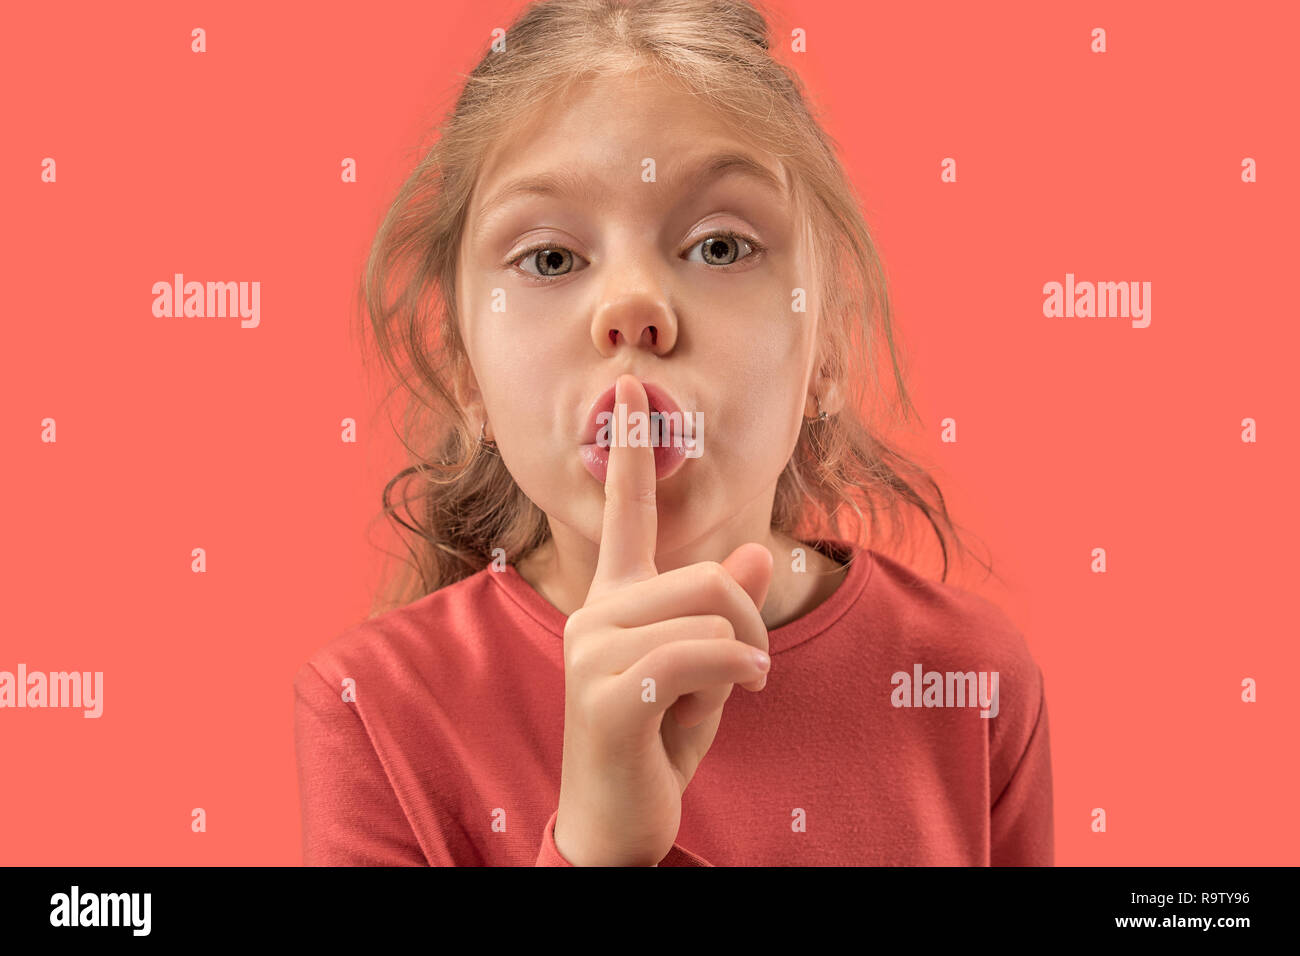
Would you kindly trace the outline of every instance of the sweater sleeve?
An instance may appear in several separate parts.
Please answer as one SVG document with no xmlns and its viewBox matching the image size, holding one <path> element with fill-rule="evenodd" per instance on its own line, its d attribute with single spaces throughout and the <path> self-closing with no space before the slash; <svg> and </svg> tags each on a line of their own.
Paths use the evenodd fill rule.
<svg viewBox="0 0 1300 956">
<path fill-rule="evenodd" d="M 1054 837 L 1053 796 L 1047 703 L 1040 673 L 1040 698 L 1036 717 L 1029 739 L 1009 780 L 991 807 L 991 866 L 1054 866 Z"/>
<path fill-rule="evenodd" d="M 354 705 L 343 700 L 341 688 L 335 690 L 310 662 L 301 667 L 294 680 L 294 730 L 301 805 L 303 862 L 309 866 L 327 865 L 412 866 L 428 863 Z"/>
<path fill-rule="evenodd" d="M 558 813 L 558 808 L 551 815 L 545 826 L 536 866 L 573 866 L 557 849 L 554 838 L 554 828 Z M 668 853 L 658 866 L 713 866 L 708 861 L 674 843 Z"/>
</svg>

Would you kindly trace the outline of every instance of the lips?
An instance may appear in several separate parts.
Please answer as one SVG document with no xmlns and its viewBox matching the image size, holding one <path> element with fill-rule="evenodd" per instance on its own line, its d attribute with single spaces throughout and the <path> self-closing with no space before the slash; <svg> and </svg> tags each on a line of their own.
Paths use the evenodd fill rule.
<svg viewBox="0 0 1300 956">
<path fill-rule="evenodd" d="M 648 401 L 648 409 L 651 414 L 658 412 L 670 417 L 664 424 L 666 442 L 653 447 L 656 480 L 661 481 L 675 474 L 686 462 L 686 453 L 674 422 L 685 422 L 680 408 L 667 390 L 653 383 L 643 382 Z M 608 444 L 600 445 L 596 443 L 600 426 L 597 418 L 603 413 L 613 413 L 615 406 L 615 389 L 612 385 L 594 401 L 591 407 L 578 451 L 582 464 L 597 481 L 605 483 L 608 473 L 610 450 Z M 612 431 L 616 428 L 615 419 L 607 419 L 607 426 Z"/>
<path fill-rule="evenodd" d="M 600 427 L 598 416 L 602 413 L 613 413 L 615 406 L 615 387 L 611 386 L 592 403 L 584 430 L 580 439 L 580 444 L 595 444 Z M 676 413 L 676 421 L 683 421 L 680 407 L 667 390 L 653 383 L 642 381 L 647 397 L 650 414 L 658 412 L 671 416 Z M 610 429 L 614 427 L 614 419 L 607 419 Z"/>
</svg>

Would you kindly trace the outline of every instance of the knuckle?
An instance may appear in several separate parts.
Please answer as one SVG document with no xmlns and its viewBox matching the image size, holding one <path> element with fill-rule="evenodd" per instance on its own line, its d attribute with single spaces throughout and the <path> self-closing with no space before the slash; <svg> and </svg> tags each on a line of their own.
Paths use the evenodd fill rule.
<svg viewBox="0 0 1300 956">
<path fill-rule="evenodd" d="M 627 500 L 632 503 L 643 507 L 647 506 L 651 507 L 655 507 L 657 503 L 657 487 L 653 484 L 635 487 L 629 490 Z"/>
<path fill-rule="evenodd" d="M 592 644 L 590 637 L 594 625 L 589 614 L 579 616 L 581 609 L 570 616 L 565 624 L 563 635 L 563 658 L 566 670 L 572 672 L 578 671 L 585 666 L 591 655 Z"/>
<path fill-rule="evenodd" d="M 609 504 L 610 516 L 615 522 L 622 523 L 631 520 L 639 520 L 643 512 L 649 510 L 657 510 L 657 490 L 652 486 L 648 487 L 634 486 L 615 493 Z"/>
<path fill-rule="evenodd" d="M 638 685 L 644 677 L 651 677 L 661 683 L 673 677 L 677 668 L 678 655 L 672 644 L 662 644 L 652 650 L 643 658 L 641 666 L 635 675 Z"/>
<path fill-rule="evenodd" d="M 563 636 L 566 642 L 571 640 L 584 631 L 587 623 L 588 615 L 585 608 L 577 608 L 567 619 L 563 631 Z"/>
<path fill-rule="evenodd" d="M 564 656 L 566 671 L 571 674 L 580 673 L 585 667 L 590 653 L 583 647 L 566 645 Z"/>
<path fill-rule="evenodd" d="M 733 624 L 727 618 L 720 615 L 708 615 L 704 623 L 708 638 L 725 640 L 734 639 L 735 635 Z"/>
<path fill-rule="evenodd" d="M 703 563 L 701 568 L 702 584 L 709 596 L 720 598 L 726 596 L 730 589 L 730 576 L 724 567 L 718 562 L 711 561 Z"/>
</svg>

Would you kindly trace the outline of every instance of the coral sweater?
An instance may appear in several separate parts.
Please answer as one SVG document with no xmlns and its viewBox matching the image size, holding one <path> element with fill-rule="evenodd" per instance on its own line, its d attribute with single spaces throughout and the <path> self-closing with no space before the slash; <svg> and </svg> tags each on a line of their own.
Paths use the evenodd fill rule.
<svg viewBox="0 0 1300 956">
<path fill-rule="evenodd" d="M 874 550 L 854 549 L 848 574 L 830 598 L 804 616 L 769 633 L 772 663 L 766 688 L 757 693 L 734 688 L 713 744 L 684 793 L 678 840 L 660 865 L 1052 865 L 1054 842 L 1049 730 L 1043 678 L 1021 635 L 997 607 L 982 597 L 920 576 Z M 563 631 L 566 618 L 509 566 L 479 573 L 344 631 L 302 666 L 295 677 L 295 734 L 302 816 L 303 860 L 308 865 L 568 865 L 552 839 L 560 785 L 564 706 Z M 850 552 L 841 541 L 817 544 L 844 560 Z"/>
</svg>

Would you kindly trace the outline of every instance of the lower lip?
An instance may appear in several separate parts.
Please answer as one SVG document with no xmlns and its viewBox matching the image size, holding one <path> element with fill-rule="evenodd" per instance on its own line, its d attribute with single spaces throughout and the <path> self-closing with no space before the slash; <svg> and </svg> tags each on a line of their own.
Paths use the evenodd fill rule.
<svg viewBox="0 0 1300 956">
<path fill-rule="evenodd" d="M 686 449 L 680 445 L 667 444 L 654 447 L 656 480 L 661 481 L 673 474 L 680 468 L 686 459 Z M 610 449 L 593 443 L 579 446 L 579 454 L 584 466 L 602 485 L 606 480 L 608 470 Z"/>
</svg>

